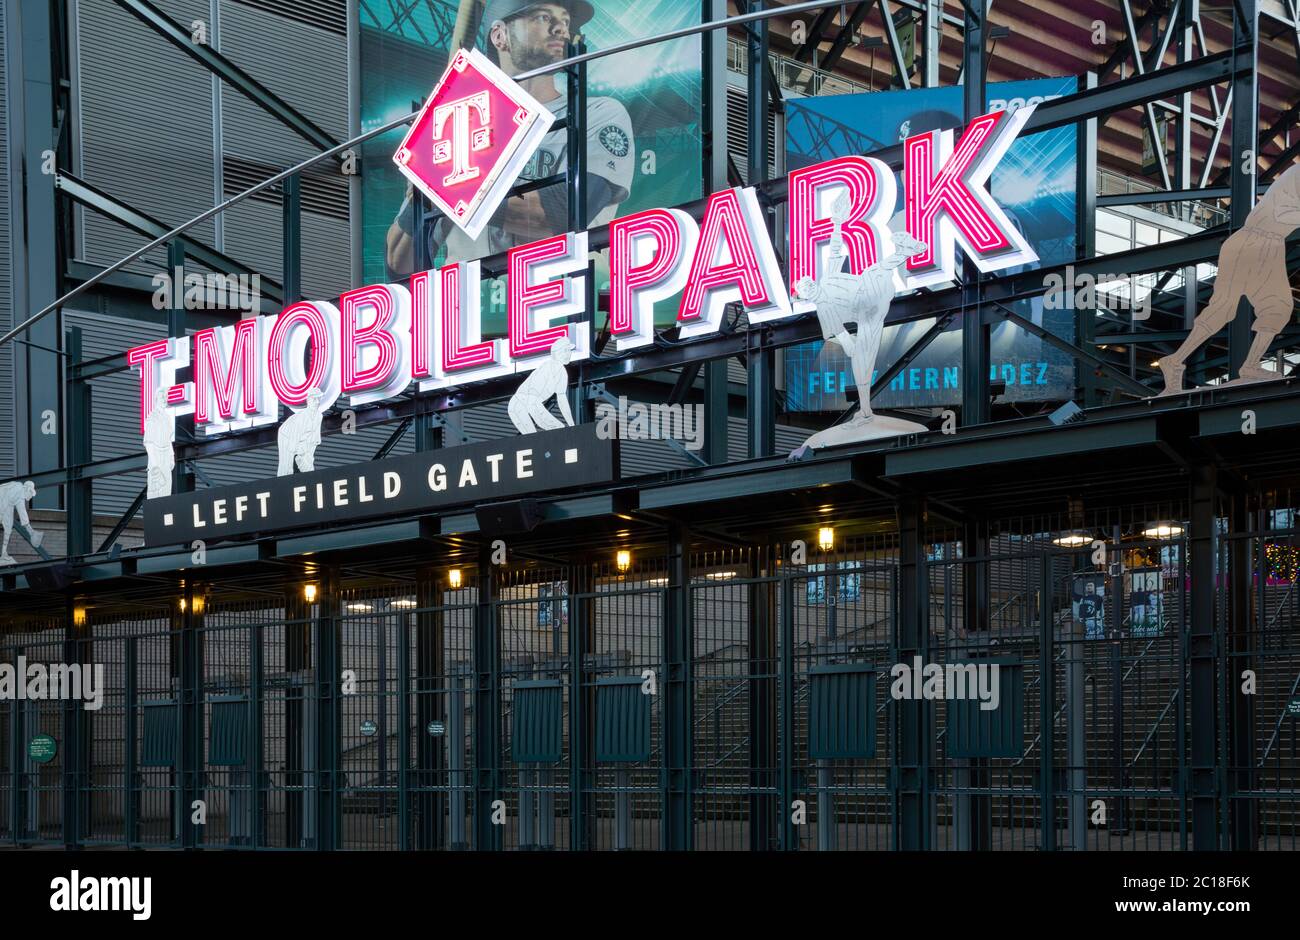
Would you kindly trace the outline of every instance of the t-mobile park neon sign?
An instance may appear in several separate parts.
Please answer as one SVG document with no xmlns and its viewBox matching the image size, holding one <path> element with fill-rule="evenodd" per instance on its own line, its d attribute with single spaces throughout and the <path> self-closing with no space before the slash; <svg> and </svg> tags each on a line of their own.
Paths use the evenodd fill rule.
<svg viewBox="0 0 1300 940">
<path fill-rule="evenodd" d="M 398 396 L 414 383 L 422 393 L 533 370 L 562 336 L 574 346 L 573 359 L 589 358 L 588 329 L 578 322 L 553 322 L 584 313 L 588 233 L 570 231 L 509 250 L 507 270 L 507 336 L 482 338 L 479 262 L 462 262 L 414 274 L 406 284 L 374 284 L 343 293 L 336 303 L 300 300 L 279 313 L 137 346 L 126 357 L 140 375 L 141 429 L 160 389 L 171 415 L 192 414 L 195 426 L 210 435 L 276 422 L 280 405 L 298 411 L 315 390 L 324 409 L 344 396 L 350 408 Z M 742 303 L 751 325 L 805 315 L 816 308 L 792 296 L 788 285 L 826 270 L 833 232 L 832 207 L 846 196 L 851 208 L 839 226 L 849 270 L 858 273 L 894 249 L 888 225 L 898 200 L 894 173 L 879 159 L 850 155 L 794 171 L 788 175 L 788 279 L 784 281 L 754 188 L 730 188 L 710 195 L 700 223 L 680 209 L 655 208 L 610 222 L 610 332 L 620 352 L 654 343 L 654 303 L 681 293 L 676 319 L 682 338 L 716 333 L 727 303 Z M 903 192 L 906 232 L 927 247 L 893 272 L 896 292 L 954 280 L 957 244 L 984 273 L 1033 262 L 1038 257 L 993 199 L 985 184 L 1034 108 L 978 116 L 956 139 L 953 130 L 931 131 L 904 141 Z M 177 371 L 192 366 L 192 381 L 177 383 Z"/>
</svg>

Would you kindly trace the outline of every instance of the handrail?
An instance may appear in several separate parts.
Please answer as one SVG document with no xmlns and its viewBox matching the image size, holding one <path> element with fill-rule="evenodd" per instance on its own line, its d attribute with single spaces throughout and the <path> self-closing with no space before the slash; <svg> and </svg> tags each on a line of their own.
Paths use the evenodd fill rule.
<svg viewBox="0 0 1300 940">
<path fill-rule="evenodd" d="M 1270 738 L 1269 742 L 1260 758 L 1259 767 L 1263 768 L 1263 763 L 1267 758 L 1280 733 L 1280 729 L 1287 714 L 1285 703 L 1279 713 L 1278 719 L 1273 733 Z M 1294 699 L 1300 686 L 1300 673 L 1298 673 L 1296 679 L 1293 683 L 1288 696 L 1288 700 Z"/>
<path fill-rule="evenodd" d="M 1159 727 L 1160 724 L 1181 693 L 1182 689 L 1175 689 L 1169 701 L 1153 723 L 1152 727 L 1141 745 L 1133 757 L 1126 766 L 1129 769 L 1133 768 L 1136 764 L 1147 746 L 1151 741 Z"/>
<path fill-rule="evenodd" d="M 413 121 L 419 114 L 418 110 L 372 129 L 317 154 L 258 183 L 166 232 L 123 258 L 93 275 L 0 337 L 0 347 L 7 343 L 49 314 L 58 310 L 112 274 L 157 248 L 250 197 L 286 179 L 363 143 Z M 646 39 L 631 40 L 599 50 L 590 51 L 514 75 L 514 80 L 519 81 L 565 70 L 571 66 L 643 47 L 735 25 L 742 25 L 776 16 L 809 12 L 839 5 L 842 0 L 807 0 L 801 3 L 753 11 L 674 30 Z"/>
</svg>

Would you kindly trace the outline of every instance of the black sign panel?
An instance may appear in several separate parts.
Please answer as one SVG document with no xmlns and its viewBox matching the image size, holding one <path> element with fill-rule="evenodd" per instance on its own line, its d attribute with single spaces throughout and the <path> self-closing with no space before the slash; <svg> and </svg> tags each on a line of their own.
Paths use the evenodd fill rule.
<svg viewBox="0 0 1300 940">
<path fill-rule="evenodd" d="M 419 515 L 446 507 L 492 501 L 541 491 L 613 482 L 617 474 L 615 440 L 598 438 L 595 425 L 591 424 L 482 443 L 442 449 L 368 463 L 302 473 L 148 500 L 145 505 L 145 535 L 147 546 L 217 540 L 236 535 L 379 517 Z"/>
</svg>

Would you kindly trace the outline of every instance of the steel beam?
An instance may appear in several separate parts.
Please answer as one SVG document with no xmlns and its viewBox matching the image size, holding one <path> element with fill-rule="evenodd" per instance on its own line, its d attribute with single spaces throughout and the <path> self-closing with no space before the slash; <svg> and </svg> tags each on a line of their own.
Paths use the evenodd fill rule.
<svg viewBox="0 0 1300 940">
<path fill-rule="evenodd" d="M 72 200 L 142 235 L 152 238 L 160 237 L 170 231 L 165 224 L 146 214 L 129 206 L 91 184 L 80 179 L 61 169 L 55 176 L 55 188 Z M 184 244 L 185 255 L 217 272 L 251 278 L 256 271 L 188 236 L 181 236 L 179 240 Z M 283 300 L 280 284 L 258 274 L 263 293 L 277 301 Z"/>
<path fill-rule="evenodd" d="M 824 30 L 834 19 L 837 11 L 835 7 L 827 7 L 820 12 L 807 32 L 805 38 L 805 43 L 795 50 L 795 59 L 801 61 L 812 61 Z"/>
<path fill-rule="evenodd" d="M 1014 312 L 1002 304 L 996 303 L 991 315 L 1005 319 L 1039 339 L 1071 355 L 1085 360 L 1104 371 L 1113 379 L 1131 393 L 1141 398 L 1149 397 L 1153 391 L 1125 374 L 1116 369 L 1090 351 L 1067 341 Z"/>
<path fill-rule="evenodd" d="M 115 0 L 118 4 L 130 12 L 173 45 L 202 65 L 297 134 L 318 150 L 330 150 L 338 143 L 326 132 L 208 44 L 194 41 L 190 31 L 174 21 L 147 0 Z"/>
<path fill-rule="evenodd" d="M 703 71 L 703 111 L 704 143 L 702 192 L 707 194 L 741 182 L 730 179 L 732 167 L 727 148 L 727 138 L 725 66 L 727 51 L 727 35 L 721 31 L 714 31 L 702 37 Z M 704 363 L 704 459 L 711 464 L 725 463 L 728 458 L 729 423 L 728 416 L 728 364 L 726 359 L 713 359 Z M 725 17 L 727 0 L 703 0 L 705 20 L 716 20 Z M 819 14 L 818 22 L 833 17 L 835 8 L 829 7 Z M 805 48 L 813 47 L 811 41 Z"/>
<path fill-rule="evenodd" d="M 1258 803 L 1250 797 L 1257 784 L 1255 762 L 1256 720 L 1255 695 L 1240 694 L 1242 671 L 1259 669 L 1254 652 L 1254 630 L 1263 630 L 1267 607 L 1264 603 L 1263 584 L 1265 574 L 1264 541 L 1251 525 L 1252 520 L 1259 520 L 1262 513 L 1250 511 L 1246 493 L 1239 488 L 1229 496 L 1229 619 L 1227 635 L 1222 651 L 1228 693 L 1226 738 L 1221 747 L 1228 774 L 1229 805 L 1224 820 L 1227 830 L 1227 848 L 1236 851 L 1253 851 L 1258 848 L 1259 826 Z M 1258 609 L 1253 606 L 1256 578 L 1260 581 Z M 1253 564 L 1258 551 L 1258 565 Z"/>
<path fill-rule="evenodd" d="M 301 176 L 296 174 L 285 179 L 282 184 L 282 255 L 283 301 L 287 306 L 303 299 L 301 281 Z"/>
<path fill-rule="evenodd" d="M 501 787 L 500 715 L 501 650 L 494 609 L 495 586 L 490 544 L 485 541 L 479 546 L 476 576 L 477 600 L 474 609 L 474 641 L 472 646 L 474 679 L 473 739 L 475 776 L 474 823 L 474 849 L 478 851 L 502 849 L 502 826 L 493 824 L 494 802 L 499 799 Z"/>
<path fill-rule="evenodd" d="M 750 458 L 770 456 L 775 448 L 775 352 L 767 341 L 766 331 L 761 329 L 746 330 L 747 346 L 746 366 L 748 391 L 747 406 L 748 453 Z M 748 64 L 748 122 L 748 183 L 755 186 L 768 178 L 769 151 L 766 132 L 769 113 L 768 87 L 769 75 L 767 68 L 769 45 L 768 20 L 760 20 L 749 27 L 747 44 Z M 764 210 L 765 223 L 770 232 L 774 226 L 771 210 Z M 754 10 L 761 9 L 764 0 L 750 0 L 749 6 Z"/>
<path fill-rule="evenodd" d="M 665 595 L 665 642 L 664 657 L 666 674 L 663 678 L 664 769 L 667 792 L 665 800 L 662 848 L 669 850 L 690 850 L 694 844 L 693 806 L 694 774 L 692 732 L 694 725 L 694 697 L 693 668 L 695 644 L 693 624 L 693 605 L 690 575 L 690 531 L 679 523 L 671 523 L 668 530 L 668 585 Z"/>
<path fill-rule="evenodd" d="M 449 792 L 437 792 L 427 783 L 440 780 L 447 766 L 447 748 L 452 747 L 464 748 L 464 740 L 454 740 L 449 734 L 439 738 L 422 732 L 434 721 L 447 723 L 447 694 L 441 693 L 448 683 L 445 650 L 445 616 L 442 606 L 441 582 L 435 569 L 422 566 L 416 576 L 417 610 L 414 614 L 416 668 L 413 683 L 417 729 L 415 763 L 419 791 L 415 797 L 417 825 L 414 834 L 414 847 L 418 850 L 447 849 L 447 809 Z M 448 780 L 448 789 L 464 785 L 462 780 Z"/>
<path fill-rule="evenodd" d="M 92 504 L 93 481 L 82 478 L 72 470 L 93 459 L 92 409 L 91 400 L 92 389 L 89 383 L 70 378 L 66 383 L 65 396 L 67 403 L 67 426 L 64 433 L 67 449 L 66 464 L 68 468 L 65 498 L 66 508 L 66 553 L 69 557 L 86 555 L 90 552 L 93 535 Z M 68 333 L 66 344 L 68 355 L 72 362 L 80 361 L 82 353 L 82 330 L 74 326 Z"/>
<path fill-rule="evenodd" d="M 1270 183 L 1282 172 L 1290 167 L 1293 161 L 1300 153 L 1300 136 L 1294 142 L 1275 157 L 1268 168 L 1259 177 L 1261 183 Z"/>
<path fill-rule="evenodd" d="M 930 703 L 920 699 L 903 699 L 890 704 L 897 716 L 891 724 L 895 739 L 890 747 L 892 788 L 893 846 L 895 850 L 912 851 L 929 849 L 932 829 L 929 782 L 933 716 Z M 928 661 L 929 647 L 929 605 L 925 543 L 925 504 L 922 498 L 908 495 L 898 504 L 899 557 L 898 580 L 898 609 L 892 655 L 894 662 L 911 662 L 915 656 Z"/>
<path fill-rule="evenodd" d="M 1216 580 L 1217 536 L 1216 531 L 1216 472 L 1212 464 L 1193 464 L 1190 494 L 1191 506 L 1188 546 L 1190 567 L 1189 630 L 1185 635 L 1184 652 L 1190 673 L 1188 704 L 1190 711 L 1190 779 L 1184 782 L 1184 791 L 1190 799 L 1193 849 L 1201 851 L 1220 849 L 1218 834 L 1218 802 L 1221 770 L 1217 767 Z"/>
<path fill-rule="evenodd" d="M 1190 91 L 1184 91 L 1179 100 L 1180 111 L 1176 119 L 1176 155 L 1174 185 L 1178 191 L 1185 192 L 1193 185 L 1192 160 L 1192 97 Z M 1179 0 L 1177 27 L 1171 17 L 1168 32 L 1177 31 L 1177 61 L 1181 64 L 1193 60 L 1196 37 L 1195 26 L 1199 18 L 1199 0 Z M 1183 269 L 1183 321 L 1189 330 L 1197 312 L 1197 291 L 1196 270 L 1194 266 Z M 1211 148 L 1206 161 L 1213 162 L 1215 148 Z M 1187 208 L 1180 206 L 1180 217 L 1186 216 Z M 1222 126 L 1221 116 L 1217 123 Z"/>
<path fill-rule="evenodd" d="M 62 41 L 56 22 L 63 6 L 40 0 L 18 0 L 3 4 L 0 13 L 5 19 L 6 63 L 10 114 L 8 120 L 11 184 L 10 231 L 5 233 L 13 250 L 14 294 L 11 307 L 15 316 L 33 309 L 58 310 L 64 256 L 71 253 L 60 237 L 53 176 L 39 171 L 51 152 L 64 151 L 54 133 L 56 105 L 62 78 L 54 63 L 64 55 L 57 49 Z M 60 466 L 64 444 L 59 435 L 41 433 L 48 414 L 63 415 L 60 356 L 50 351 L 60 348 L 62 328 L 57 317 L 29 334 L 32 345 L 13 350 L 14 373 L 13 380 L 16 471 L 27 479 L 43 471 L 56 471 Z M 32 508 L 59 508 L 60 490 L 52 487 L 36 493 Z"/>
<path fill-rule="evenodd" d="M 989 373 L 990 369 L 989 331 L 984 323 L 980 271 L 971 258 L 963 256 L 961 291 L 964 311 L 962 332 L 961 419 L 962 426 L 971 426 L 988 422 L 990 415 Z M 967 124 L 983 113 L 986 105 L 985 83 L 986 67 L 986 21 L 988 0 L 968 0 L 964 4 L 966 17 L 963 41 L 963 91 L 964 119 Z"/>
<path fill-rule="evenodd" d="M 1040 105 L 1026 123 L 1021 135 L 1027 135 L 1054 127 L 1070 124 L 1089 117 L 1103 118 L 1111 113 L 1152 100 L 1171 96 L 1190 90 L 1227 81 L 1232 73 L 1232 49 L 1223 52 L 1198 58 L 1191 62 L 1173 65 L 1125 80 L 1104 85 Z"/>
<path fill-rule="evenodd" d="M 1116 44 L 1116 48 L 1107 59 L 1097 70 L 1099 81 L 1104 79 L 1127 58 L 1129 52 L 1125 50 L 1124 45 L 1151 25 L 1157 23 L 1168 9 L 1167 3 L 1157 1 L 1137 20 L 1136 24 L 1131 24 L 1131 14 L 1126 19 L 1126 28 L 1134 30 Z"/>
<path fill-rule="evenodd" d="M 879 5 L 882 16 L 887 42 L 894 67 L 894 81 L 904 89 L 911 89 L 911 83 L 894 22 L 893 13 L 888 0 L 879 0 Z"/>
<path fill-rule="evenodd" d="M 868 14 L 876 0 L 863 0 L 841 27 L 826 56 L 819 62 L 818 67 L 824 70 L 832 69 L 852 41 L 857 30 Z"/>
<path fill-rule="evenodd" d="M 1095 198 L 1097 207 L 1159 204 L 1189 201 L 1206 201 L 1224 198 L 1230 195 L 1229 186 L 1191 189 L 1182 188 L 1169 191 L 1155 190 L 1157 191 L 1100 195 Z"/>
<path fill-rule="evenodd" d="M 1076 257 L 1085 259 L 1096 257 L 1096 210 L 1098 205 L 1097 184 L 1097 154 L 1099 121 L 1093 116 L 1079 122 L 1076 138 L 1076 191 L 1078 203 L 1076 210 Z M 1081 361 L 1076 361 L 1076 385 L 1085 408 L 1100 404 L 1101 394 L 1094 373 L 1084 368 Z M 1091 350 L 1091 341 L 1096 329 L 1096 319 L 1093 311 L 1081 308 L 1075 311 L 1075 334 L 1078 345 Z M 1084 91 L 1093 92 L 1098 88 L 1098 75 L 1088 71 L 1080 78 Z"/>
<path fill-rule="evenodd" d="M 925 39 L 923 50 L 924 86 L 928 88 L 938 87 L 940 78 L 940 51 L 945 17 L 943 0 L 924 0 L 924 20 Z"/>
<path fill-rule="evenodd" d="M 1234 0 L 1232 65 L 1231 158 L 1233 165 L 1230 185 L 1232 192 L 1230 205 L 1231 226 L 1234 231 L 1242 227 L 1254 206 L 1256 197 L 1258 117 L 1258 0 Z M 1229 379 L 1237 379 L 1251 344 L 1251 322 L 1245 310 L 1245 303 L 1239 302 L 1237 314 L 1228 326 Z"/>
</svg>

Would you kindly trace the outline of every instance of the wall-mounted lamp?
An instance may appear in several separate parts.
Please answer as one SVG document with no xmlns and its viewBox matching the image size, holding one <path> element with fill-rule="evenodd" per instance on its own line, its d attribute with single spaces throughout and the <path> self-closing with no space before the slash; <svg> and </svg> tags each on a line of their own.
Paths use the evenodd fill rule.
<svg viewBox="0 0 1300 940">
<path fill-rule="evenodd" d="M 824 551 L 830 551 L 834 546 L 834 531 L 833 527 L 825 526 L 827 527 L 820 527 L 818 531 L 818 544 L 820 549 Z"/>
<path fill-rule="evenodd" d="M 1053 544 L 1064 547 L 1072 548 L 1090 544 L 1093 540 L 1092 536 L 1080 530 L 1070 531 L 1072 532 L 1063 533 L 1052 540 Z"/>
</svg>

